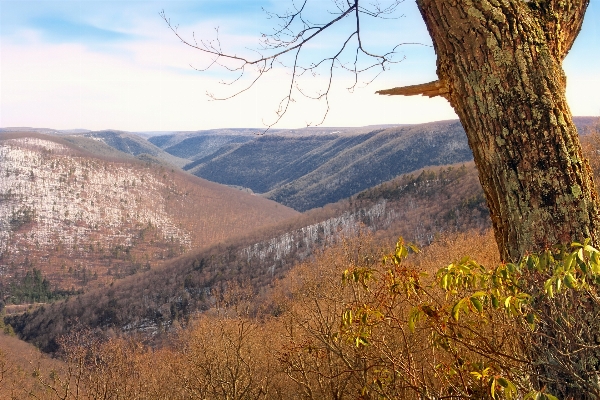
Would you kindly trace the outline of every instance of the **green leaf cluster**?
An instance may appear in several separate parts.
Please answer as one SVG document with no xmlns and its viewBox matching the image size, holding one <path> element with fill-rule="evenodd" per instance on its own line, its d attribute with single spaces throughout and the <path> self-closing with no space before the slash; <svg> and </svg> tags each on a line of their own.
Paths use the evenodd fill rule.
<svg viewBox="0 0 600 400">
<path fill-rule="evenodd" d="M 380 268 L 350 268 L 343 272 L 343 282 L 354 287 L 356 293 L 363 291 L 363 295 L 355 295 L 356 301 L 348 304 L 342 316 L 338 337 L 345 337 L 358 347 L 371 345 L 381 324 L 389 325 L 402 322 L 411 334 L 420 336 L 429 343 L 432 359 L 438 360 L 431 368 L 439 380 L 447 386 L 446 393 L 450 396 L 499 399 L 557 399 L 553 395 L 538 387 L 531 378 L 535 371 L 535 362 L 525 348 L 535 334 L 544 336 L 545 332 L 538 332 L 540 323 L 548 325 L 549 314 L 544 302 L 552 301 L 556 295 L 570 291 L 595 291 L 595 286 L 600 284 L 600 252 L 586 240 L 582 243 L 575 242 L 567 246 L 556 246 L 538 254 L 529 254 L 517 263 L 507 263 L 488 268 L 467 257 L 439 269 L 434 276 L 429 276 L 408 265 L 407 258 L 419 250 L 400 239 L 393 253 L 383 257 Z M 399 303 L 406 309 L 404 317 L 397 316 Z"/>
</svg>

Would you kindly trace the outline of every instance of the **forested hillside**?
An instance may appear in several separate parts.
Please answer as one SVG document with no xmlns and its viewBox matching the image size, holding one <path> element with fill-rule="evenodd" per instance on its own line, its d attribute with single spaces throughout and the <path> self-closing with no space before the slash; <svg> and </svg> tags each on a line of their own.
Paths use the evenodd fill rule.
<svg viewBox="0 0 600 400">
<path fill-rule="evenodd" d="M 212 154 L 228 144 L 243 143 L 255 140 L 263 136 L 263 129 L 257 128 L 244 128 L 232 129 L 223 128 L 217 129 L 183 132 L 176 132 L 154 135 L 146 139 L 158 147 L 175 156 L 194 161 Z M 309 127 L 297 129 L 283 129 L 273 128 L 268 131 L 268 135 L 292 137 L 309 136 L 323 136 L 334 134 L 354 135 L 367 133 L 377 129 L 381 129 L 391 127 L 383 125 L 353 128 L 319 127 Z"/>
<path fill-rule="evenodd" d="M 75 147 L 67 141 L 55 137 L 22 133 L 12 134 L 4 133 L 0 138 L 0 264 L 0 288 L 5 302 L 20 302 L 22 297 L 11 294 L 28 274 L 38 269 L 49 282 L 51 290 L 77 290 L 103 286 L 116 279 L 155 267 L 190 250 L 210 246 L 233 235 L 247 233 L 256 228 L 286 219 L 299 213 L 279 204 L 182 173 L 158 164 L 100 158 Z"/>
<path fill-rule="evenodd" d="M 399 235 L 424 247 L 461 232 L 470 232 L 471 237 L 490 228 L 490 219 L 474 165 L 469 163 L 446 167 L 431 168 L 404 175 L 339 202 L 309 212 L 275 226 L 256 231 L 250 235 L 234 238 L 205 250 L 191 253 L 161 267 L 114 283 L 109 290 L 97 290 L 17 316 L 6 318 L 21 337 L 48 351 L 57 350 L 57 338 L 75 328 L 91 327 L 114 332 L 135 332 L 156 338 L 174 326 L 186 326 L 198 312 L 208 311 L 224 304 L 244 303 L 247 313 L 278 313 L 277 306 L 272 304 L 272 285 L 282 284 L 289 270 L 299 262 L 310 260 L 325 248 L 337 248 L 340 237 L 351 237 L 362 229 L 371 232 L 376 243 L 392 243 Z M 583 148 L 596 175 L 600 176 L 600 139 L 597 133 L 583 137 Z M 476 246 L 467 252 L 455 243 L 441 253 L 436 265 L 443 265 L 441 259 L 457 252 L 463 255 L 477 254 L 477 244 L 465 237 L 462 244 Z M 495 247 L 490 237 L 485 240 L 485 247 Z"/>
<path fill-rule="evenodd" d="M 469 161 L 472 157 L 463 129 L 457 119 L 417 125 L 373 126 L 354 128 L 313 127 L 298 129 L 273 129 L 263 136 L 260 129 L 219 129 L 151 135 L 117 131 L 77 132 L 39 130 L 59 135 L 96 154 L 117 157 L 132 156 L 145 161 L 182 167 L 193 174 L 215 182 L 247 189 L 300 211 L 322 206 L 351 196 L 361 191 L 405 173 L 425 167 Z M 585 136 L 593 130 L 597 117 L 573 117 L 581 136 Z M 118 151 L 111 153 L 106 146 Z"/>
<path fill-rule="evenodd" d="M 492 368 L 502 374 L 523 367 L 512 355 L 521 355 L 514 331 L 524 338 L 531 328 L 511 317 L 501 308 L 495 311 L 466 296 L 469 306 L 460 311 L 460 320 L 449 315 L 454 295 L 434 282 L 434 272 L 454 261 L 479 271 L 480 265 L 462 257 L 472 255 L 486 268 L 498 265 L 498 252 L 489 229 L 490 223 L 474 166 L 470 163 L 421 170 L 404 175 L 339 202 L 273 226 L 182 257 L 153 270 L 114 283 L 108 290 L 97 290 L 6 319 L 22 337 L 49 351 L 59 351 L 67 362 L 51 373 L 40 371 L 30 385 L 56 385 L 51 376 L 67 379 L 69 371 L 83 371 L 82 380 L 73 381 L 81 390 L 115 392 L 133 390 L 137 393 L 169 393 L 169 398 L 187 398 L 193 393 L 217 397 L 235 392 L 233 383 L 240 384 L 259 397 L 288 396 L 306 389 L 319 396 L 329 396 L 323 382 L 345 397 L 366 390 L 372 393 L 394 393 L 410 399 L 415 388 L 401 380 L 382 380 L 378 368 L 398 368 L 408 374 L 443 362 L 465 373 L 482 366 L 459 363 L 472 349 L 485 350 L 486 357 L 504 361 Z M 380 261 L 399 234 L 419 244 L 423 253 L 391 266 Z M 458 379 L 450 369 L 434 381 L 423 376 L 414 384 L 443 392 L 448 385 L 477 387 L 478 377 L 466 373 L 467 382 Z M 452 338 L 462 350 L 458 353 L 436 342 L 439 316 L 452 323 Z M 583 139 L 583 146 L 597 175 L 600 171 L 598 135 L 591 135 Z M 493 318 L 494 343 L 482 342 L 472 328 L 482 318 Z M 235 366 L 245 365 L 216 386 L 214 377 L 231 372 Z M 382 305 L 390 318 L 381 324 L 377 313 Z M 348 364 L 367 369 L 359 376 L 347 369 Z M 441 300 L 438 308 L 431 308 L 431 293 Z M 101 363 L 89 362 L 89 349 Z M 193 385 L 182 371 L 194 375 Z M 138 339 L 118 339 L 123 333 Z M 100 386 L 98 382 L 111 382 L 111 386 Z M 415 364 L 403 362 L 413 356 Z M 156 384 L 161 378 L 170 384 Z M 173 345 L 173 331 L 178 335 Z"/>
<path fill-rule="evenodd" d="M 145 160 L 150 156 L 161 162 L 180 167 L 186 164 L 187 160 L 174 156 L 166 152 L 139 136 L 128 132 L 109 130 L 105 130 L 65 136 L 63 138 L 81 147 L 86 146 L 81 140 L 81 138 L 88 138 L 105 144 L 123 153 Z"/>
<path fill-rule="evenodd" d="M 215 182 L 245 187 L 283 204 L 302 211 L 332 203 L 390 179 L 398 175 L 428 166 L 449 164 L 471 160 L 472 156 L 461 126 L 457 121 L 451 121 L 404 127 L 375 130 L 360 134 L 346 134 L 332 133 L 328 135 L 304 136 L 285 136 L 267 135 L 242 145 L 230 146 L 185 166 L 189 172 Z"/>
<path fill-rule="evenodd" d="M 224 243 L 205 250 L 186 255 L 164 266 L 116 282 L 108 289 L 93 291 L 64 302 L 52 304 L 7 320 L 22 337 L 47 350 L 55 350 L 57 337 L 78 325 L 90 327 L 130 332 L 144 332 L 149 335 L 170 330 L 173 325 L 185 324 L 197 312 L 209 309 L 222 300 L 221 296 L 234 286 L 241 286 L 254 295 L 266 295 L 268 288 L 298 262 L 312 258 L 315 253 L 335 243 L 343 235 L 351 235 L 362 229 L 370 230 L 379 240 L 388 241 L 400 235 L 425 245 L 441 234 L 472 229 L 482 231 L 490 226 L 489 220 L 473 164 L 424 171 L 404 176 L 348 199 L 243 237 L 233 238 Z"/>
<path fill-rule="evenodd" d="M 432 331 L 419 327 L 416 333 L 404 328 L 403 321 L 395 318 L 380 324 L 374 319 L 368 346 L 356 346 L 352 331 L 344 331 L 342 313 L 353 309 L 353 296 L 358 294 L 363 306 L 376 310 L 377 303 L 387 292 L 380 290 L 364 296 L 358 284 L 342 284 L 341 277 L 346 268 L 372 268 L 376 273 L 382 270 L 381 257 L 384 253 L 369 234 L 364 233 L 330 245 L 327 249 L 297 266 L 283 279 L 276 281 L 268 293 L 255 293 L 248 287 L 233 283 L 216 292 L 210 310 L 189 320 L 184 329 L 173 329 L 167 340 L 148 343 L 146 335 L 119 336 L 114 329 L 107 332 L 78 328 L 76 324 L 56 344 L 57 354 L 63 362 L 48 363 L 44 358 L 36 369 L 19 359 L 26 371 L 18 375 L 11 347 L 4 356 L 1 350 L 9 345 L 17 349 L 32 349 L 13 339 L 0 342 L 0 365 L 6 361 L 5 380 L 0 382 L 0 391 L 12 389 L 17 397 L 26 395 L 26 389 L 32 388 L 37 398 L 60 399 L 69 389 L 73 397 L 118 399 L 141 398 L 155 399 L 226 398 L 287 399 L 353 399 L 366 390 L 398 395 L 402 399 L 420 399 L 402 379 L 385 379 L 379 384 L 377 378 L 396 366 L 402 373 L 409 367 L 417 371 L 430 365 L 432 352 L 427 344 Z M 492 264 L 497 261 L 497 251 L 491 235 L 460 234 L 441 240 L 405 265 L 398 266 L 409 273 L 431 271 L 467 254 L 476 256 L 481 262 Z M 395 316 L 411 310 L 400 292 L 389 304 L 398 311 Z M 109 295 L 118 307 L 122 293 L 114 292 Z M 57 322 L 62 324 L 64 316 L 54 313 Z M 402 362 L 414 356 L 414 363 Z M 81 306 L 71 300 L 69 307 Z M 116 309 L 106 317 L 117 315 Z"/>
<path fill-rule="evenodd" d="M 148 141 L 159 147 L 168 153 L 174 156 L 192 161 L 211 155 L 223 147 L 229 144 L 244 143 L 256 139 L 255 130 L 241 130 L 225 130 L 205 131 L 186 133 L 182 133 L 175 135 L 159 135 L 148 138 Z"/>
</svg>

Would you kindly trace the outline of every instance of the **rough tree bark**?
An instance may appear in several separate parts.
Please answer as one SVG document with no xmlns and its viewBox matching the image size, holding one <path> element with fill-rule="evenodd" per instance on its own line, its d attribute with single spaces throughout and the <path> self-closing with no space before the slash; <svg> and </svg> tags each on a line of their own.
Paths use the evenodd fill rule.
<svg viewBox="0 0 600 400">
<path fill-rule="evenodd" d="M 539 252 L 552 245 L 590 238 L 598 246 L 600 238 L 598 200 L 588 162 L 583 158 L 579 140 L 565 96 L 566 80 L 561 64 L 580 30 L 589 0 L 416 0 L 433 41 L 437 56 L 437 82 L 380 92 L 386 94 L 443 96 L 449 100 L 465 128 L 486 197 L 502 259 L 515 262 L 527 252 Z M 599 375 L 600 341 L 596 335 L 600 308 L 597 297 L 590 293 L 572 293 L 573 299 L 547 299 L 541 309 L 548 310 L 525 349 L 532 363 L 532 380 L 539 388 L 546 387 L 550 393 L 565 399 L 593 399 L 600 393 Z M 541 290 L 534 278 L 531 282 L 532 290 Z M 567 328 L 577 325 L 577 332 Z"/>
<path fill-rule="evenodd" d="M 379 94 L 443 96 L 450 102 L 464 126 L 485 193 L 502 259 L 506 261 L 517 261 L 528 252 L 541 252 L 552 245 L 591 238 L 596 246 L 600 245 L 600 225 L 599 206 L 589 165 L 583 157 L 578 136 L 565 96 L 566 78 L 562 68 L 562 62 L 580 31 L 589 0 L 416 0 L 433 42 L 437 57 L 437 81 L 413 86 L 383 90 Z M 530 363 L 532 384 L 562 398 L 592 399 L 600 397 L 600 338 L 599 334 L 600 298 L 593 292 L 581 291 L 555 300 L 546 298 L 537 307 L 545 312 L 524 349 Z M 314 25 L 301 18 L 305 3 L 290 14 L 275 15 L 282 22 L 280 28 L 265 43 L 276 53 L 253 60 L 225 54 L 210 42 L 186 42 L 163 14 L 166 22 L 183 42 L 213 56 L 216 64 L 223 58 L 241 63 L 240 72 L 247 66 L 263 65 L 260 75 L 270 70 L 275 59 L 288 52 L 295 52 L 290 90 L 277 114 L 280 119 L 287 109 L 296 78 L 326 62 L 332 71 L 338 57 L 354 35 L 360 44 L 357 53 L 375 58 L 382 67 L 391 62 L 391 53 L 377 56 L 363 48 L 359 28 L 360 15 L 385 16 L 394 10 L 401 0 L 393 1 L 391 7 L 367 9 L 362 0 L 337 1 L 338 11 L 327 24 Z M 307 67 L 299 66 L 297 59 L 302 47 L 321 32 L 349 15 L 356 18 L 356 26 L 337 54 Z M 543 285 L 532 273 L 527 283 L 531 293 L 542 291 Z M 300 31 L 288 36 L 295 20 L 302 21 Z M 317 98 L 327 98 L 328 90 Z"/>
<path fill-rule="evenodd" d="M 589 238 L 598 246 L 600 235 L 597 196 L 588 162 L 583 158 L 577 132 L 565 97 L 566 79 L 561 64 L 580 30 L 589 0 L 416 0 L 432 39 L 437 56 L 438 81 L 416 86 L 386 90 L 378 93 L 387 94 L 442 96 L 447 98 L 457 113 L 466 131 L 490 211 L 497 242 L 504 260 L 515 261 L 527 252 L 540 251 L 551 245 Z"/>
</svg>

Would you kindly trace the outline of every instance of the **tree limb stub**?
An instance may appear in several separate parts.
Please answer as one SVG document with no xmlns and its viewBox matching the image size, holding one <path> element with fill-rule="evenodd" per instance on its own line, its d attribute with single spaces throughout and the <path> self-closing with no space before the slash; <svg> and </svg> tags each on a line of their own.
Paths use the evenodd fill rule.
<svg viewBox="0 0 600 400">
<path fill-rule="evenodd" d="M 445 84 L 438 80 L 427 83 L 407 86 L 377 91 L 376 94 L 385 95 L 400 95 L 407 96 L 418 95 L 422 95 L 430 97 L 434 97 L 439 96 L 446 97 L 449 92 L 448 88 Z"/>
</svg>

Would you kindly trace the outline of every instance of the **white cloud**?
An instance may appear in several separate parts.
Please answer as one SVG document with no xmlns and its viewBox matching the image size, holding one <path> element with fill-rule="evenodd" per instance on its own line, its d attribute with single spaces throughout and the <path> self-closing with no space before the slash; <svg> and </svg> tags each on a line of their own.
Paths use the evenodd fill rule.
<svg viewBox="0 0 600 400">
<path fill-rule="evenodd" d="M 39 32 L 25 26 L 13 29 L 0 38 L 0 126 L 30 126 L 63 129 L 71 128 L 141 130 L 190 130 L 220 127 L 262 127 L 262 121 L 271 122 L 275 119 L 275 111 L 289 84 L 289 75 L 279 69 L 264 77 L 256 87 L 234 99 L 223 102 L 210 102 L 204 94 L 208 91 L 223 96 L 236 90 L 217 84 L 220 79 L 233 77 L 216 71 L 194 72 L 188 64 L 201 68 L 207 65 L 208 58 L 180 43 L 159 17 L 154 5 L 144 5 L 144 13 L 137 14 L 133 6 L 127 8 L 127 25 L 121 19 L 106 27 L 124 31 L 136 39 L 103 43 L 51 43 L 44 41 Z M 342 74 L 335 79 L 330 101 L 331 109 L 324 126 L 354 126 L 390 123 L 416 123 L 457 117 L 445 99 L 431 99 L 419 97 L 377 96 L 375 90 L 435 80 L 435 56 L 430 48 L 406 47 L 407 59 L 368 87 L 349 95 L 344 88 L 351 84 L 351 76 Z M 579 61 L 589 57 L 590 48 L 582 45 L 574 48 L 565 65 L 568 77 L 568 98 L 574 115 L 600 115 L 600 76 L 595 65 Z M 182 26 L 181 31 L 188 39 L 194 31 L 198 37 L 213 38 L 215 26 L 221 26 L 221 39 L 225 48 L 256 47 L 258 36 L 240 34 L 239 26 L 244 25 L 244 32 L 251 21 L 242 21 L 238 15 L 225 20 L 207 19 Z M 294 103 L 278 127 L 298 127 L 319 121 L 324 111 L 324 104 L 306 101 L 296 94 Z M 420 26 L 412 17 L 403 26 L 416 36 Z M 106 15 L 85 17 L 100 27 L 107 19 Z M 323 84 L 323 80 L 312 79 L 303 83 L 305 88 Z M 377 43 L 392 35 L 374 32 L 372 36 Z M 404 38 L 400 29 L 396 37 Z M 599 43 L 588 38 L 586 43 Z"/>
<path fill-rule="evenodd" d="M 567 70 L 567 98 L 572 114 L 578 116 L 600 116 L 600 75 L 578 75 L 570 76 Z"/>
<path fill-rule="evenodd" d="M 0 126 L 30 126 L 63 129 L 76 128 L 99 129 L 111 128 L 127 130 L 187 130 L 218 127 L 262 127 L 264 122 L 274 122 L 277 105 L 289 86 L 289 73 L 277 69 L 264 77 L 255 88 L 229 101 L 208 101 L 206 91 L 221 95 L 232 94 L 244 85 L 229 87 L 217 84 L 221 78 L 231 78 L 236 75 L 213 72 L 202 73 L 193 71 L 189 64 L 201 67 L 207 64 L 208 58 L 180 43 L 157 17 L 156 21 L 134 20 L 127 31 L 134 34 L 148 33 L 143 39 L 112 44 L 110 48 L 104 46 L 94 47 L 87 44 L 45 43 L 34 31 L 20 30 L 17 41 L 4 38 L 2 45 L 0 111 Z M 426 99 L 392 99 L 374 95 L 375 90 L 382 87 L 397 86 L 399 82 L 381 81 L 350 96 L 344 88 L 352 83 L 347 75 L 335 81 L 330 103 L 331 109 L 325 125 L 356 125 L 417 122 L 453 117 L 453 113 L 445 103 Z M 288 113 L 278 127 L 297 127 L 320 121 L 324 111 L 324 104 L 305 100 L 297 93 Z M 255 36 L 223 35 L 223 42 L 246 46 L 257 42 Z M 194 31 L 204 38 L 212 34 L 213 20 L 184 28 L 187 33 Z M 424 78 L 421 67 L 418 74 L 405 74 L 404 78 L 418 81 Z M 323 80 L 313 79 L 303 83 L 309 86 L 324 84 Z M 434 72 L 435 64 L 430 60 L 429 76 Z"/>
</svg>

